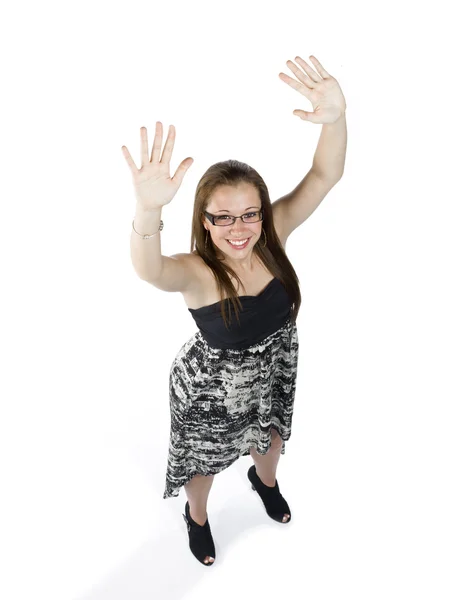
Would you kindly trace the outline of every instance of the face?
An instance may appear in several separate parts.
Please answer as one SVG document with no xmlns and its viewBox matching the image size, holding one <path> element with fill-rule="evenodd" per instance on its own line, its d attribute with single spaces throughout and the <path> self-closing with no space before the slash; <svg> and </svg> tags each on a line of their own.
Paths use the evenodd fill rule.
<svg viewBox="0 0 449 600">
<path fill-rule="evenodd" d="M 225 256 L 225 260 L 231 264 L 245 266 L 249 265 L 249 261 L 254 246 L 262 234 L 262 221 L 254 223 L 245 223 L 240 219 L 236 219 L 234 224 L 222 226 L 214 225 L 207 219 L 203 219 L 204 227 L 209 230 L 208 243 L 213 242 Z M 205 210 L 215 216 L 224 215 L 236 216 L 260 210 L 262 205 L 258 191 L 253 185 L 246 183 L 240 183 L 238 187 L 222 186 L 216 189 Z M 241 248 L 234 247 L 226 240 L 242 240 L 249 238 L 247 243 Z"/>
</svg>

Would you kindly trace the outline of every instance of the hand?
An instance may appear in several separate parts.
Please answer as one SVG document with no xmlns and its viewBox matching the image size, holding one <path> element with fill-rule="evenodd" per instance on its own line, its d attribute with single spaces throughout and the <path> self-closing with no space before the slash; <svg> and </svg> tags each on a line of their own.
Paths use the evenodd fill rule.
<svg viewBox="0 0 449 600">
<path fill-rule="evenodd" d="M 339 119 L 345 112 L 346 108 L 346 102 L 340 87 L 336 79 L 329 74 L 312 54 L 310 58 L 317 70 L 318 74 L 299 56 L 295 57 L 296 62 L 301 65 L 305 73 L 294 63 L 289 60 L 287 64 L 291 71 L 295 74 L 299 81 L 296 80 L 283 73 L 279 73 L 279 77 L 285 82 L 304 96 L 312 103 L 313 109 L 313 113 L 298 109 L 292 112 L 297 116 L 317 124 L 333 123 Z"/>
<path fill-rule="evenodd" d="M 140 127 L 142 167 L 138 169 L 131 156 L 126 146 L 122 146 L 122 151 L 129 166 L 132 174 L 138 204 L 145 210 L 152 210 L 170 203 L 177 192 L 187 171 L 194 162 L 192 157 L 184 159 L 178 167 L 172 178 L 170 176 L 170 164 L 176 136 L 176 131 L 173 125 L 169 126 L 167 139 L 161 157 L 163 127 L 161 122 L 157 120 L 151 158 L 149 156 L 147 132 L 146 127 Z"/>
</svg>

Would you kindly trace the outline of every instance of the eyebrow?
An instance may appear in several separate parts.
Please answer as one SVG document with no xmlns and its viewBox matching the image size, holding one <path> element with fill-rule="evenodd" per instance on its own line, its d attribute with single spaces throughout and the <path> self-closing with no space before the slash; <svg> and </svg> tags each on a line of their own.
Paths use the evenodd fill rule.
<svg viewBox="0 0 449 600">
<path fill-rule="evenodd" d="M 256 208 L 260 209 L 260 207 L 256 206 L 251 206 L 247 208 L 244 210 L 249 210 L 251 208 Z M 221 212 L 226 211 L 224 212 L 229 212 L 229 211 L 225 209 L 221 209 L 221 210 L 215 212 Z"/>
</svg>

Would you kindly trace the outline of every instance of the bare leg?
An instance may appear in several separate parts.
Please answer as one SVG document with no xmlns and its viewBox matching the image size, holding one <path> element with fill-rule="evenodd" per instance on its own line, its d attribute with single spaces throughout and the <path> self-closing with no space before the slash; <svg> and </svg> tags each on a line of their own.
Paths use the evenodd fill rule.
<svg viewBox="0 0 449 600">
<path fill-rule="evenodd" d="M 215 475 L 204 476 L 202 475 L 195 475 L 191 480 L 184 485 L 184 487 L 189 505 L 190 511 L 190 515 L 195 522 L 202 526 L 204 525 L 207 519 L 207 502 L 209 494 Z M 204 563 L 212 562 L 214 561 L 214 557 L 206 557 Z"/>
<path fill-rule="evenodd" d="M 276 430 L 272 428 L 272 440 L 270 449 L 266 455 L 261 455 L 256 451 L 255 447 L 250 447 L 250 453 L 256 468 L 256 472 L 258 476 L 264 484 L 270 487 L 274 487 L 276 483 L 276 472 L 282 449 L 282 440 Z M 288 519 L 289 515 L 287 513 L 283 519 L 285 523 Z"/>
</svg>

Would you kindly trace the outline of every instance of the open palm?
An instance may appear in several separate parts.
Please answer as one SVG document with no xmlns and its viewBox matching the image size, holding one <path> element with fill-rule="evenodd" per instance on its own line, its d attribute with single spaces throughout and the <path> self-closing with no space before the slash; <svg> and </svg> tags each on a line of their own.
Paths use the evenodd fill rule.
<svg viewBox="0 0 449 600">
<path fill-rule="evenodd" d="M 340 86 L 335 78 L 328 73 L 314 56 L 310 56 L 310 58 L 316 68 L 317 72 L 312 69 L 301 57 L 297 56 L 295 60 L 303 69 L 302 71 L 298 65 L 288 59 L 286 64 L 297 78 L 296 80 L 283 73 L 279 73 L 279 78 L 304 96 L 311 102 L 313 108 L 313 112 L 296 109 L 294 114 L 306 120 L 319 124 L 330 123 L 334 122 L 343 115 L 346 109 L 346 102 Z"/>
</svg>

